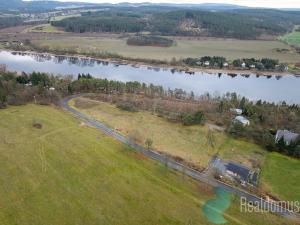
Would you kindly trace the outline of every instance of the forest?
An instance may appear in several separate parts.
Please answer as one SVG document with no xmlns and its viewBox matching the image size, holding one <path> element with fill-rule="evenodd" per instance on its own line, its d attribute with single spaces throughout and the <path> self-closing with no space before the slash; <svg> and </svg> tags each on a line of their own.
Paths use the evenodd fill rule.
<svg viewBox="0 0 300 225">
<path fill-rule="evenodd" d="M 7 17 L 0 17 L 0 29 L 8 27 L 17 26 L 22 24 L 23 22 L 22 18 L 21 18 L 17 16 L 11 16 Z"/>
<path fill-rule="evenodd" d="M 64 28 L 65 31 L 82 33 L 85 32 L 150 32 L 157 35 L 171 35 L 194 36 L 207 36 L 231 38 L 246 39 L 253 39 L 258 38 L 263 35 L 280 35 L 292 30 L 295 25 L 300 23 L 300 12 L 294 11 L 285 11 L 265 9 L 240 9 L 221 11 L 212 11 L 171 8 L 164 7 L 159 10 L 152 7 L 139 7 L 133 8 L 129 7 L 121 8 L 116 7 L 112 9 L 94 12 L 89 11 L 81 14 L 83 16 L 76 18 L 69 18 L 59 21 L 53 21 L 51 25 Z"/>
</svg>

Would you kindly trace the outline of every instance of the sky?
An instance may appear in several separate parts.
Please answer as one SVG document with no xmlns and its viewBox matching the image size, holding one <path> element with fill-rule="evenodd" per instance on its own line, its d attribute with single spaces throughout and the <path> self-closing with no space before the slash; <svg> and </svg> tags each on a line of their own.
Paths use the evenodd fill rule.
<svg viewBox="0 0 300 225">
<path fill-rule="evenodd" d="M 192 3 L 196 4 L 207 3 L 224 3 L 240 5 L 254 7 L 258 7 L 279 8 L 300 8 L 300 0 L 60 0 L 58 1 L 71 2 L 82 2 L 103 3 L 109 3 L 130 2 L 135 2 L 133 3 L 142 2 L 164 3 L 175 3 L 179 4 L 184 3 Z"/>
</svg>

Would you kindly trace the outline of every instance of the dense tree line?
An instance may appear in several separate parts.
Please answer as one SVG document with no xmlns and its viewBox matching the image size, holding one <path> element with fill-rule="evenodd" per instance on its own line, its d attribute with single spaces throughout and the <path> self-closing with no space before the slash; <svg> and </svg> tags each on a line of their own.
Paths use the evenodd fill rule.
<svg viewBox="0 0 300 225">
<path fill-rule="evenodd" d="M 23 22 L 22 18 L 21 18 L 17 16 L 1 17 L 0 15 L 0 29 L 8 27 L 17 26 L 22 24 Z"/>
<path fill-rule="evenodd" d="M 268 58 L 257 59 L 253 58 L 248 58 L 236 59 L 232 61 L 227 60 L 225 57 L 216 56 L 210 57 L 212 56 L 203 56 L 205 57 L 195 58 L 186 58 L 181 61 L 185 64 L 185 65 L 194 67 L 197 66 L 204 66 L 216 68 L 222 68 L 226 66 L 227 67 L 228 66 L 236 68 L 244 68 L 262 70 L 271 70 L 284 71 L 287 69 L 287 65 L 284 63 L 280 63 L 279 60 L 272 59 Z"/>
<path fill-rule="evenodd" d="M 232 94 L 220 100 L 218 110 L 223 113 L 227 111 L 231 108 L 241 108 L 243 111 L 243 116 L 245 116 L 251 121 L 250 126 L 244 126 L 239 123 L 229 123 L 227 131 L 231 136 L 250 139 L 270 151 L 276 151 L 293 157 L 300 158 L 300 138 L 293 143 L 288 145 L 282 140 L 278 142 L 275 142 L 275 135 L 278 129 L 286 129 L 300 134 L 300 109 L 298 105 L 288 105 L 284 102 L 277 104 L 260 101 L 252 102 L 245 98 L 239 98 L 236 94 Z"/>
<path fill-rule="evenodd" d="M 170 39 L 162 37 L 154 36 L 148 36 L 142 35 L 144 36 L 134 36 L 127 39 L 127 43 L 128 45 L 143 46 L 153 46 L 164 47 L 168 47 L 172 46 L 174 41 Z"/>
<path fill-rule="evenodd" d="M 137 18 L 129 17 L 113 17 L 115 18 L 109 17 L 79 17 L 77 18 L 68 18 L 63 20 L 57 21 L 53 21 L 50 23 L 54 26 L 64 27 L 65 30 L 69 32 L 83 33 L 86 32 L 140 32 L 144 30 L 146 25 L 145 21 Z"/>
<path fill-rule="evenodd" d="M 105 11 L 97 12 L 84 12 L 81 17 L 75 18 L 68 18 L 61 21 L 55 21 L 51 23 L 55 26 L 63 27 L 66 31 L 77 32 L 137 32 L 146 31 L 161 35 L 184 35 L 203 36 L 226 37 L 245 39 L 253 39 L 263 35 L 277 35 L 285 33 L 293 29 L 293 26 L 300 23 L 300 13 L 287 11 L 261 9 L 234 10 L 220 11 L 212 11 L 169 8 L 163 10 L 159 10 L 152 8 L 137 7 L 133 8 L 129 7 L 121 8 L 115 7 Z"/>
</svg>

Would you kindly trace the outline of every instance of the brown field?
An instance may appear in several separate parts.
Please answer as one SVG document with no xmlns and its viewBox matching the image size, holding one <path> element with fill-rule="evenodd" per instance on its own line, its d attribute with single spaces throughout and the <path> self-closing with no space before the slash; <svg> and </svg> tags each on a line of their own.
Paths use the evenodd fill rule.
<svg viewBox="0 0 300 225">
<path fill-rule="evenodd" d="M 170 61 L 174 57 L 177 59 L 188 57 L 198 57 L 207 55 L 214 56 L 223 56 L 230 60 L 238 58 L 251 58 L 249 57 L 260 58 L 267 57 L 277 59 L 283 62 L 296 62 L 300 61 L 300 54 L 295 53 L 288 45 L 278 41 L 250 40 L 218 39 L 213 38 L 203 39 L 199 39 L 175 38 L 175 45 L 171 47 L 166 48 L 147 46 L 128 46 L 126 43 L 126 38 L 113 36 L 95 37 L 81 37 L 60 36 L 55 38 L 45 38 L 34 41 L 34 43 L 40 46 L 48 46 L 52 49 L 76 49 L 78 53 L 99 52 L 106 52 L 113 53 L 128 57 L 134 58 L 157 59 Z M 285 53 L 276 51 L 276 49 L 289 49 Z"/>
</svg>

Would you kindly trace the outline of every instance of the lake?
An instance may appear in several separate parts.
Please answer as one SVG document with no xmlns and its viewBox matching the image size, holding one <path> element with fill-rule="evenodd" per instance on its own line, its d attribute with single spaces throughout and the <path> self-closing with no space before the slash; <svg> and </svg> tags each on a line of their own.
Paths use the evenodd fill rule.
<svg viewBox="0 0 300 225">
<path fill-rule="evenodd" d="M 143 66 L 139 67 L 128 65 L 121 65 L 93 59 L 72 57 L 56 56 L 48 54 L 20 53 L 14 53 L 7 51 L 0 51 L 0 64 L 5 64 L 10 71 L 23 71 L 27 73 L 34 71 L 45 72 L 54 74 L 69 75 L 73 75 L 75 79 L 79 73 L 88 73 L 95 77 L 123 81 L 137 81 L 149 84 L 161 85 L 165 88 L 172 88 L 170 89 L 180 88 L 188 92 L 192 91 L 198 95 L 209 93 L 212 95 L 222 95 L 228 92 L 235 92 L 241 96 L 245 96 L 251 100 L 263 100 L 271 102 L 276 102 L 285 101 L 290 104 L 300 104 L 300 77 L 292 75 L 278 76 L 235 75 L 229 75 L 225 73 L 221 74 L 210 74 L 202 72 L 197 72 L 192 75 L 170 69 Z"/>
</svg>

